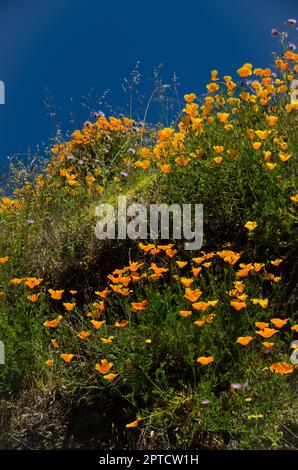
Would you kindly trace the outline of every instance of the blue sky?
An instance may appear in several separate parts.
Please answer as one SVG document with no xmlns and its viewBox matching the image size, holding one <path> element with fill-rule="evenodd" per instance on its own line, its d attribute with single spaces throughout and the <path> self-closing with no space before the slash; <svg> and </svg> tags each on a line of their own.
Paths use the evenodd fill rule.
<svg viewBox="0 0 298 470">
<path fill-rule="evenodd" d="M 29 145 L 33 154 L 41 142 L 46 142 L 54 134 L 53 120 L 48 118 L 44 105 L 47 88 L 55 106 L 55 112 L 59 107 L 58 118 L 66 129 L 76 128 L 89 117 L 89 110 L 80 104 L 93 86 L 99 96 L 108 89 L 107 101 L 114 107 L 125 106 L 128 99 L 121 87 L 124 77 L 128 77 L 137 61 L 141 62 L 141 72 L 144 79 L 144 89 L 149 90 L 151 85 L 146 77 L 150 77 L 154 66 L 164 63 L 164 82 L 169 81 L 174 71 L 179 78 L 181 94 L 192 91 L 201 93 L 209 79 L 209 71 L 215 67 L 223 74 L 231 74 L 245 62 L 251 62 L 255 65 L 266 66 L 271 63 L 271 53 L 275 46 L 270 34 L 272 27 L 280 27 L 288 18 L 298 18 L 298 0 L 152 0 L 148 2 L 132 0 L 128 1 L 76 0 L 0 0 L 0 79 L 6 84 L 6 104 L 0 106 L 0 161 L 7 155 L 24 153 Z M 98 108 L 95 98 L 90 98 L 90 107 Z M 73 110 L 75 115 L 74 122 L 69 116 Z"/>
</svg>

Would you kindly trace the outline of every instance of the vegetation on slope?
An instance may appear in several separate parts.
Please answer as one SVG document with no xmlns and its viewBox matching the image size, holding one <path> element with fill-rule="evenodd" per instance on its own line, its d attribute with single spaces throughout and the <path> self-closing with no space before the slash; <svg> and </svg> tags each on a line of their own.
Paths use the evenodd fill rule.
<svg viewBox="0 0 298 470">
<path fill-rule="evenodd" d="M 59 391 L 61 401 L 75 408 L 106 408 L 108 426 L 109 446 L 165 448 L 223 447 L 232 443 L 239 448 L 275 448 L 286 446 L 284 426 L 294 422 L 297 374 L 293 352 L 298 331 L 295 256 L 297 252 L 297 169 L 298 105 L 291 101 L 291 84 L 298 72 L 298 54 L 288 50 L 275 57 L 275 71 L 244 64 L 238 71 L 238 80 L 212 72 L 206 96 L 199 98 L 193 93 L 186 94 L 183 113 L 171 127 L 147 126 L 128 118 L 98 116 L 73 133 L 71 141 L 53 146 L 51 158 L 38 175 L 26 174 L 25 181 L 20 181 L 12 196 L 3 196 L 0 206 L 0 319 L 1 337 L 6 347 L 6 363 L 1 369 L 2 415 L 9 406 L 8 396 L 18 396 L 26 389 Z M 98 240 L 94 234 L 96 206 L 104 201 L 116 206 L 118 195 L 125 195 L 130 202 L 204 204 L 204 251 L 185 252 L 181 243 L 171 239 L 164 241 Z"/>
</svg>

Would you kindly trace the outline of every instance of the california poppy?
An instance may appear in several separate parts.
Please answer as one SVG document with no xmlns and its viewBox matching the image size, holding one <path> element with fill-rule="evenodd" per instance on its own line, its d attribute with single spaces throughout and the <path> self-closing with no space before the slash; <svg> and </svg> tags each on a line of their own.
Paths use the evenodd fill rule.
<svg viewBox="0 0 298 470">
<path fill-rule="evenodd" d="M 88 339 L 89 335 L 90 337 L 90 333 L 87 331 L 82 331 L 77 334 L 77 335 L 81 340 L 85 340 Z"/>
<path fill-rule="evenodd" d="M 108 344 L 111 343 L 114 338 L 114 336 L 110 336 L 107 338 L 100 338 L 100 339 L 104 344 Z"/>
<path fill-rule="evenodd" d="M 199 289 L 195 289 L 193 290 L 189 288 L 186 288 L 185 293 L 185 298 L 186 298 L 192 302 L 196 302 L 202 294 L 202 291 Z"/>
<path fill-rule="evenodd" d="M 265 328 L 263 329 L 255 332 L 259 335 L 262 336 L 262 337 L 267 339 L 271 337 L 279 331 L 271 328 Z"/>
<path fill-rule="evenodd" d="M 43 280 L 43 278 L 27 277 L 29 278 L 26 278 L 25 284 L 30 288 L 32 289 L 40 284 Z"/>
<path fill-rule="evenodd" d="M 51 339 L 51 343 L 53 344 L 54 348 L 58 349 L 59 345 L 58 347 L 58 343 L 57 339 Z"/>
<path fill-rule="evenodd" d="M 244 337 L 238 337 L 236 342 L 242 345 L 243 346 L 247 346 L 253 339 L 254 338 L 250 336 L 246 336 Z"/>
<path fill-rule="evenodd" d="M 95 369 L 99 371 L 101 374 L 106 375 L 113 366 L 113 364 L 112 362 L 108 362 L 107 359 L 102 359 L 100 363 L 95 365 Z"/>
<path fill-rule="evenodd" d="M 246 307 L 246 303 L 241 301 L 235 300 L 234 301 L 230 301 L 230 304 L 235 310 L 239 311 L 245 308 Z"/>
<path fill-rule="evenodd" d="M 148 305 L 148 300 L 144 299 L 146 300 L 144 300 L 140 302 L 132 302 L 131 306 L 132 310 L 132 312 L 137 312 L 141 311 L 146 310 L 146 309 Z"/>
<path fill-rule="evenodd" d="M 202 356 L 197 359 L 197 362 L 204 366 L 206 366 L 210 364 L 214 361 L 214 357 L 212 356 L 204 357 L 206 356 Z"/>
<path fill-rule="evenodd" d="M 108 374 L 103 376 L 104 379 L 110 381 L 112 381 L 119 375 L 114 373 L 110 373 Z"/>
<path fill-rule="evenodd" d="M 257 222 L 252 221 L 248 221 L 245 225 L 245 228 L 247 228 L 249 232 L 253 231 L 256 227 L 257 226 Z"/>
<path fill-rule="evenodd" d="M 61 354 L 60 357 L 67 363 L 71 362 L 72 358 L 73 360 L 74 354 Z"/>
<path fill-rule="evenodd" d="M 294 365 L 288 364 L 284 362 L 279 362 L 271 365 L 270 368 L 271 371 L 277 374 L 285 374 L 292 373 L 294 369 Z"/>
<path fill-rule="evenodd" d="M 91 322 L 95 329 L 97 330 L 101 328 L 102 328 L 102 327 L 106 322 L 105 320 L 101 321 L 97 321 L 93 319 L 92 321 L 91 319 Z"/>
<path fill-rule="evenodd" d="M 116 321 L 114 324 L 115 327 L 119 328 L 123 328 L 127 326 L 128 322 L 127 320 L 123 320 L 120 322 Z"/>
<path fill-rule="evenodd" d="M 179 314 L 183 317 L 185 318 L 193 314 L 192 313 L 191 311 L 180 310 L 182 311 L 179 311 Z"/>
<path fill-rule="evenodd" d="M 143 421 L 141 420 L 143 419 L 138 417 L 136 420 L 130 423 L 126 424 L 126 428 L 132 428 L 137 427 L 140 421 Z"/>
<path fill-rule="evenodd" d="M 54 328 L 58 326 L 61 321 L 63 317 L 60 315 L 59 315 L 53 320 L 47 320 L 44 322 L 44 326 L 49 327 L 50 327 Z"/>
<path fill-rule="evenodd" d="M 270 321 L 275 327 L 280 329 L 281 328 L 287 324 L 288 323 L 288 319 L 285 319 L 283 320 L 279 318 L 272 318 Z"/>
<path fill-rule="evenodd" d="M 63 303 L 63 305 L 68 312 L 69 310 L 69 312 L 73 310 L 76 305 L 76 303 L 72 303 L 66 302 L 68 303 Z"/>
<path fill-rule="evenodd" d="M 62 295 L 64 292 L 64 290 L 58 290 L 48 289 L 48 291 L 50 294 L 52 298 L 53 299 L 60 300 L 62 299 Z"/>
</svg>

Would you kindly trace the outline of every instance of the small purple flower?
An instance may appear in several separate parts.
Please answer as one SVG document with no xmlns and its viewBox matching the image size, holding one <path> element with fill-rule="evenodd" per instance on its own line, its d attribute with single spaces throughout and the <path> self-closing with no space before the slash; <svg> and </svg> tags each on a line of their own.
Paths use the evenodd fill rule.
<svg viewBox="0 0 298 470">
<path fill-rule="evenodd" d="M 288 23 L 291 25 L 296 25 L 297 21 L 296 19 L 288 19 Z"/>
<path fill-rule="evenodd" d="M 203 400 L 201 402 L 202 405 L 206 405 L 210 403 L 211 402 L 207 399 Z"/>
<path fill-rule="evenodd" d="M 279 32 L 277 29 L 273 28 L 271 32 L 272 36 L 276 36 L 280 33 Z"/>
<path fill-rule="evenodd" d="M 289 45 L 288 45 L 290 50 L 295 51 L 297 47 L 296 46 L 294 43 L 289 43 Z"/>
<path fill-rule="evenodd" d="M 78 162 L 80 165 L 84 165 L 85 164 L 84 160 L 80 159 L 79 161 L 78 159 Z"/>
<path fill-rule="evenodd" d="M 263 351 L 263 354 L 267 354 L 266 355 L 271 353 L 273 348 L 273 347 L 269 348 L 268 348 Z"/>
<path fill-rule="evenodd" d="M 240 383 L 234 383 L 230 385 L 231 390 L 232 389 L 236 389 L 234 390 L 239 389 L 243 388 L 242 387 L 242 384 Z"/>
<path fill-rule="evenodd" d="M 30 218 L 25 221 L 29 224 L 34 224 L 35 223 L 34 219 Z"/>
<path fill-rule="evenodd" d="M 247 388 L 249 385 L 248 381 L 247 380 L 243 383 L 234 383 L 230 385 L 230 388 L 235 390 L 239 390 Z"/>
</svg>

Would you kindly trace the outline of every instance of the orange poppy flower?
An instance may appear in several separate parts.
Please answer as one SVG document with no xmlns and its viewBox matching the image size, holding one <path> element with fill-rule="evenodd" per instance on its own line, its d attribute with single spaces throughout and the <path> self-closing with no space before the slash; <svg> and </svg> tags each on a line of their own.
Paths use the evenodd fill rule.
<svg viewBox="0 0 298 470">
<path fill-rule="evenodd" d="M 205 311 L 207 310 L 209 306 L 208 302 L 206 302 L 200 301 L 202 302 L 197 302 L 192 304 L 192 308 L 197 311 Z"/>
<path fill-rule="evenodd" d="M 51 320 L 47 320 L 44 322 L 44 326 L 49 327 L 50 327 L 54 328 L 58 326 L 61 321 L 63 317 L 60 315 L 59 315 L 55 318 L 57 319 Z"/>
<path fill-rule="evenodd" d="M 254 263 L 253 268 L 253 269 L 255 272 L 259 272 L 264 266 L 264 264 L 262 263 Z"/>
<path fill-rule="evenodd" d="M 262 343 L 265 348 L 270 349 L 274 346 L 274 343 L 272 342 L 266 342 L 266 341 Z"/>
<path fill-rule="evenodd" d="M 238 75 L 243 78 L 245 78 L 251 75 L 252 75 L 252 65 L 250 64 L 244 64 L 242 67 L 237 70 Z"/>
<path fill-rule="evenodd" d="M 222 146 L 216 145 L 218 146 L 213 146 L 213 149 L 215 153 L 219 153 L 218 154 L 223 152 L 224 151 L 224 147 Z"/>
<path fill-rule="evenodd" d="M 221 258 L 226 262 L 232 265 L 234 265 L 239 259 L 241 255 L 238 253 L 234 252 L 230 250 L 224 250 L 220 252 L 217 252 L 217 255 Z"/>
<path fill-rule="evenodd" d="M 257 305 L 259 304 L 263 309 L 267 308 L 269 303 L 268 299 L 260 299 L 255 298 L 251 299 L 251 300 L 253 304 L 253 305 Z"/>
<path fill-rule="evenodd" d="M 266 116 L 266 119 L 268 123 L 270 126 L 274 126 L 277 122 L 278 121 L 278 117 L 276 116 L 270 115 L 272 116 Z"/>
<path fill-rule="evenodd" d="M 211 83 L 207 85 L 206 86 L 207 90 L 211 93 L 217 92 L 216 91 L 220 88 L 218 87 L 220 86 L 215 83 Z"/>
<path fill-rule="evenodd" d="M 131 306 L 132 308 L 132 312 L 136 312 L 146 310 L 146 309 L 148 305 L 148 299 L 147 301 L 146 299 L 141 302 L 132 302 Z"/>
<path fill-rule="evenodd" d="M 113 366 L 113 364 L 112 362 L 108 362 L 107 359 L 102 359 L 100 364 L 96 364 L 95 367 L 95 369 L 99 371 L 101 374 L 106 375 Z"/>
<path fill-rule="evenodd" d="M 253 339 L 254 338 L 250 336 L 247 336 L 243 337 L 238 337 L 236 342 L 244 346 L 247 346 Z"/>
<path fill-rule="evenodd" d="M 186 266 L 187 265 L 187 261 L 176 261 L 176 265 L 177 264 L 179 268 L 182 268 Z"/>
<path fill-rule="evenodd" d="M 198 320 L 194 322 L 195 325 L 199 327 L 201 327 L 207 322 L 204 320 Z"/>
<path fill-rule="evenodd" d="M 206 356 L 202 356 L 197 359 L 197 362 L 204 366 L 206 366 L 210 364 L 214 361 L 214 357 L 212 356 L 204 357 Z"/>
<path fill-rule="evenodd" d="M 151 263 L 150 267 L 149 269 L 153 270 L 155 274 L 160 274 L 164 273 L 168 271 L 168 268 L 166 268 L 158 267 L 155 263 Z"/>
<path fill-rule="evenodd" d="M 201 267 L 195 268 L 194 266 L 191 270 L 191 274 L 192 273 L 194 277 L 197 277 L 201 271 L 202 269 Z"/>
<path fill-rule="evenodd" d="M 23 281 L 23 279 L 21 278 L 14 278 L 10 280 L 10 284 L 13 285 L 18 285 L 22 283 Z"/>
<path fill-rule="evenodd" d="M 51 367 L 53 364 L 53 360 L 48 360 L 44 363 L 48 366 Z"/>
<path fill-rule="evenodd" d="M 100 338 L 100 339 L 104 344 L 108 344 L 111 343 L 114 338 L 114 336 L 110 336 L 107 338 Z"/>
<path fill-rule="evenodd" d="M 166 251 L 166 255 L 170 257 L 171 258 L 172 258 L 176 255 L 177 251 L 175 248 L 175 250 L 171 249 L 167 249 Z"/>
<path fill-rule="evenodd" d="M 58 347 L 58 343 L 57 339 L 51 339 L 51 343 L 53 344 L 54 348 L 58 349 L 59 345 Z"/>
<path fill-rule="evenodd" d="M 90 335 L 90 333 L 86 331 L 82 331 L 78 333 L 77 336 L 82 340 L 86 340 Z"/>
<path fill-rule="evenodd" d="M 188 288 L 193 284 L 194 280 L 191 278 L 182 277 L 181 276 L 180 281 L 184 286 Z"/>
<path fill-rule="evenodd" d="M 110 381 L 112 381 L 119 375 L 114 373 L 110 373 L 108 374 L 103 376 L 104 379 Z"/>
<path fill-rule="evenodd" d="M 43 280 L 43 278 L 27 277 L 29 278 L 26 278 L 25 284 L 30 288 L 32 289 L 40 284 Z"/>
<path fill-rule="evenodd" d="M 141 242 L 140 242 L 138 246 L 139 246 L 139 248 L 145 252 L 148 252 L 157 247 L 153 244 L 148 244 L 146 245 Z"/>
<path fill-rule="evenodd" d="M 266 165 L 269 170 L 272 171 L 276 168 L 277 164 L 275 163 L 266 162 Z"/>
<path fill-rule="evenodd" d="M 0 264 L 4 264 L 8 262 L 9 258 L 9 256 L 5 256 L 5 257 L 0 258 Z"/>
<path fill-rule="evenodd" d="M 150 166 L 150 161 L 148 160 L 144 160 L 142 161 L 136 161 L 135 164 L 136 167 L 139 168 L 145 169 L 145 170 L 149 168 Z"/>
<path fill-rule="evenodd" d="M 272 261 L 269 262 L 276 267 L 277 267 L 284 261 L 281 259 L 276 259 Z"/>
<path fill-rule="evenodd" d="M 143 266 L 145 264 L 142 262 L 130 262 L 129 266 L 126 267 L 125 270 L 130 270 L 132 272 L 136 272 L 139 268 Z"/>
<path fill-rule="evenodd" d="M 275 334 L 279 331 L 271 328 L 265 328 L 262 330 L 256 331 L 256 333 L 264 338 L 268 339 L 269 338 L 273 336 Z"/>
<path fill-rule="evenodd" d="M 76 303 L 63 303 L 63 305 L 68 312 L 69 310 L 69 312 L 73 310 L 76 305 Z"/>
<path fill-rule="evenodd" d="M 294 369 L 294 365 L 288 364 L 284 362 L 277 362 L 279 363 L 275 363 L 270 366 L 270 370 L 274 373 L 279 374 L 285 374 L 292 373 Z"/>
<path fill-rule="evenodd" d="M 62 294 L 64 293 L 64 290 L 58 290 L 48 289 L 48 291 L 50 294 L 52 299 L 59 300 L 63 299 L 62 298 Z"/>
<path fill-rule="evenodd" d="M 183 296 L 192 302 L 196 302 L 202 294 L 202 291 L 200 289 L 196 289 L 192 290 L 190 288 L 186 288 L 185 292 L 185 296 Z"/>
<path fill-rule="evenodd" d="M 75 295 L 77 294 L 77 290 L 70 290 L 70 292 L 69 290 L 70 294 Z"/>
<path fill-rule="evenodd" d="M 267 130 L 261 131 L 263 130 L 257 130 L 255 131 L 256 135 L 260 138 L 258 139 L 265 140 L 267 138 L 269 131 Z"/>
<path fill-rule="evenodd" d="M 132 428 L 137 427 L 140 421 L 142 421 L 142 418 L 138 417 L 136 420 L 130 423 L 126 424 L 126 428 Z"/>
<path fill-rule="evenodd" d="M 36 303 L 41 295 L 41 293 L 36 293 L 38 294 L 32 294 L 27 296 L 27 299 L 33 303 Z"/>
<path fill-rule="evenodd" d="M 257 222 L 249 221 L 245 224 L 245 228 L 247 228 L 249 232 L 253 231 L 257 226 Z"/>
<path fill-rule="evenodd" d="M 291 329 L 296 332 L 298 333 L 298 324 L 293 326 L 292 325 Z"/>
<path fill-rule="evenodd" d="M 195 263 L 200 264 L 204 261 L 205 258 L 203 257 L 195 257 L 197 258 L 192 258 L 192 259 Z"/>
<path fill-rule="evenodd" d="M 281 328 L 287 324 L 288 323 L 288 319 L 285 319 L 283 320 L 279 318 L 272 318 L 270 321 L 275 327 L 280 329 Z"/>
<path fill-rule="evenodd" d="M 261 143 L 263 142 L 260 142 L 256 141 L 252 143 L 252 146 L 254 150 L 259 150 L 263 144 Z"/>
<path fill-rule="evenodd" d="M 74 354 L 61 354 L 60 357 L 67 363 L 71 362 L 72 358 L 73 360 Z"/>
<path fill-rule="evenodd" d="M 186 94 L 185 93 L 184 98 L 187 103 L 192 103 L 196 98 L 196 97 L 195 93 L 191 93 L 190 94 Z"/>
<path fill-rule="evenodd" d="M 96 330 L 101 329 L 102 327 L 106 322 L 106 320 L 101 321 L 97 321 L 93 319 L 92 321 L 91 319 L 91 322 L 93 326 Z"/>
<path fill-rule="evenodd" d="M 114 324 L 115 327 L 120 328 L 125 328 L 127 326 L 128 322 L 127 320 L 123 320 L 120 322 L 116 321 Z"/>
<path fill-rule="evenodd" d="M 230 305 L 236 310 L 239 311 L 245 308 L 246 307 L 246 303 L 241 301 L 233 300 L 235 301 L 230 301 Z"/>
<path fill-rule="evenodd" d="M 207 302 L 209 306 L 214 307 L 218 304 L 218 300 L 211 300 Z"/>
<path fill-rule="evenodd" d="M 263 322 L 255 322 L 255 324 L 257 327 L 258 328 L 261 330 L 269 327 L 269 323 Z"/>
<path fill-rule="evenodd" d="M 110 292 L 108 288 L 103 289 L 105 290 L 99 291 L 95 291 L 95 294 L 102 298 L 103 299 L 105 299 L 109 292 Z"/>
<path fill-rule="evenodd" d="M 186 318 L 187 317 L 191 315 L 192 315 L 192 311 L 179 311 L 179 313 L 181 316 Z"/>
</svg>

